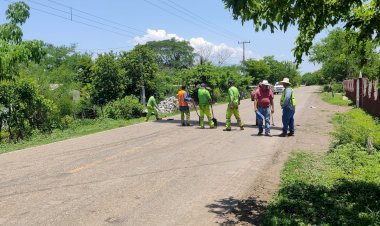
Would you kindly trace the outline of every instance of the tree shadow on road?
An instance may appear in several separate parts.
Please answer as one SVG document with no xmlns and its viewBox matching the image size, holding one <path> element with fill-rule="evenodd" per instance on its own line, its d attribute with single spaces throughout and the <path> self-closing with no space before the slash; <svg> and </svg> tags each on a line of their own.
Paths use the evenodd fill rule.
<svg viewBox="0 0 380 226">
<path fill-rule="evenodd" d="M 230 198 L 218 200 L 213 203 L 205 206 L 210 209 L 209 212 L 215 213 L 221 221 L 217 223 L 221 225 L 234 225 L 240 223 L 246 223 L 255 225 L 259 225 L 262 221 L 267 204 L 266 202 L 258 200 L 254 198 L 242 199 L 244 200 L 233 198 L 235 197 L 228 197 Z"/>
</svg>

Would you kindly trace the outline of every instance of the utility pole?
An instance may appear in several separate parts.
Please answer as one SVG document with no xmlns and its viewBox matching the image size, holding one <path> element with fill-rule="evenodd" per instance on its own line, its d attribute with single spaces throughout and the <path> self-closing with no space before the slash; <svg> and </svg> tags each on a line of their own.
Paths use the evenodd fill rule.
<svg viewBox="0 0 380 226">
<path fill-rule="evenodd" d="M 245 44 L 250 43 L 250 41 L 241 41 L 243 42 L 238 42 L 238 44 L 242 44 L 243 46 L 243 64 L 245 61 Z"/>
</svg>

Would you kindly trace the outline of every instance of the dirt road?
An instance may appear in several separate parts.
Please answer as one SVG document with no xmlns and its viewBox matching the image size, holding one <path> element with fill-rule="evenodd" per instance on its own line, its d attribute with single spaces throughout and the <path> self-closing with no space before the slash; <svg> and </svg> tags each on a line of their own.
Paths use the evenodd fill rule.
<svg viewBox="0 0 380 226">
<path fill-rule="evenodd" d="M 296 137 L 287 138 L 273 137 L 257 137 L 257 128 L 253 128 L 254 117 L 252 103 L 248 100 L 241 103 L 241 113 L 244 123 L 249 125 L 242 132 L 235 126 L 231 132 L 222 132 L 225 119 L 226 105 L 215 106 L 216 118 L 223 124 L 216 130 L 198 129 L 197 123 L 191 127 L 179 127 L 178 116 L 172 121 L 149 122 L 37 147 L 0 155 L 0 225 L 215 225 L 227 222 L 220 217 L 231 211 L 229 207 L 253 192 L 261 192 L 257 185 L 264 184 L 262 175 L 272 172 L 278 174 L 279 169 L 271 168 L 282 151 L 297 143 L 297 137 L 302 135 L 296 131 Z M 311 110 L 321 113 L 319 109 L 310 108 L 313 100 L 316 96 L 317 87 L 302 87 L 296 90 L 297 104 L 296 118 L 297 130 L 305 132 L 302 127 L 316 114 L 304 113 Z M 279 103 L 280 96 L 277 95 L 274 121 L 277 127 L 272 128 L 272 135 L 280 134 L 281 114 Z M 192 111 L 192 119 L 196 120 L 198 116 Z M 273 181 L 279 176 L 272 176 Z M 302 145 L 308 146 L 307 142 Z"/>
</svg>

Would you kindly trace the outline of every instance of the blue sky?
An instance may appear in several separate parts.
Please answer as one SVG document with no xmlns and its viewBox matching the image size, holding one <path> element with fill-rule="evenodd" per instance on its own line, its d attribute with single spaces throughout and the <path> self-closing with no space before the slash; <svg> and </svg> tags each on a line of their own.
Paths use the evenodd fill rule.
<svg viewBox="0 0 380 226">
<path fill-rule="evenodd" d="M 264 56 L 274 56 L 278 60 L 294 61 L 292 50 L 297 33 L 296 27 L 290 28 L 286 33 L 278 31 L 273 34 L 268 31 L 262 32 L 255 32 L 251 21 L 242 25 L 240 21 L 233 20 L 231 12 L 225 9 L 221 0 L 130 0 L 112 0 L 108 1 L 94 0 L 68 0 L 64 1 L 54 0 L 26 0 L 25 2 L 31 7 L 29 20 L 23 26 L 24 40 L 37 39 L 56 45 L 69 45 L 75 43 L 80 51 L 102 52 L 128 50 L 138 43 L 142 43 L 152 40 L 160 40 L 172 37 L 182 40 L 188 40 L 197 51 L 209 51 L 211 59 L 216 60 L 218 54 L 224 50 L 229 57 L 224 64 L 237 64 L 242 58 L 242 45 L 238 45 L 238 41 L 249 41 L 252 43 L 246 45 L 246 58 L 260 59 Z M 317 70 L 320 65 L 314 65 L 305 58 L 299 70 L 303 73 Z M 5 23 L 4 12 L 12 0 L 1 0 L 0 5 L 0 23 Z M 326 31 L 315 39 L 317 41 L 326 36 Z"/>
</svg>

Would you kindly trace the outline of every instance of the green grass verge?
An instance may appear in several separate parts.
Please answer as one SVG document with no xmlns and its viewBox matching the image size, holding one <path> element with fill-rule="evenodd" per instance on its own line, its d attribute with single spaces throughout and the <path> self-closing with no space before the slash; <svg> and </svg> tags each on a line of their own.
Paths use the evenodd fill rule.
<svg viewBox="0 0 380 226">
<path fill-rule="evenodd" d="M 71 138 L 82 136 L 112 129 L 131 125 L 139 123 L 144 122 L 145 118 L 139 118 L 127 120 L 117 120 L 106 118 L 100 118 L 98 119 L 91 119 L 77 120 L 72 123 L 68 129 L 62 130 L 55 130 L 50 134 L 37 134 L 27 139 L 20 141 L 16 143 L 0 143 L 0 154 L 1 154 L 17 150 L 51 143 L 64 140 Z M 175 113 L 160 114 L 161 117 L 168 117 L 173 116 L 178 114 L 178 112 L 173 112 Z M 155 115 L 151 115 L 151 119 L 153 119 Z"/>
<path fill-rule="evenodd" d="M 335 137 L 351 137 L 350 141 L 344 143 L 338 142 L 327 154 L 318 155 L 307 152 L 296 152 L 291 155 L 285 165 L 281 175 L 280 189 L 269 205 L 263 221 L 263 225 L 380 225 L 380 150 L 375 148 L 369 152 L 365 144 L 358 139 L 353 139 L 352 134 L 363 133 L 362 129 L 370 131 L 372 127 L 380 125 L 362 111 L 356 109 L 342 115 L 336 116 L 333 120 L 336 127 Z M 363 124 L 369 128 L 358 128 L 359 124 L 355 124 L 355 120 L 364 121 L 373 120 Z M 350 119 L 345 123 L 341 123 L 341 118 Z M 351 128 L 342 130 L 341 126 Z M 350 129 L 356 125 L 357 129 Z"/>
<path fill-rule="evenodd" d="M 269 205 L 263 224 L 266 225 L 380 225 L 380 167 L 379 163 L 380 159 L 380 153 L 369 155 L 366 150 L 353 144 L 346 146 L 341 146 L 333 153 L 326 156 L 315 155 L 304 152 L 294 153 L 287 162 L 282 173 L 282 178 L 281 187 L 277 195 Z"/>
<path fill-rule="evenodd" d="M 352 101 L 350 100 L 344 100 L 343 98 L 343 94 L 339 93 L 334 94 L 334 96 L 333 98 L 331 93 L 329 93 L 324 92 L 320 94 L 322 98 L 322 100 L 326 102 L 334 105 L 343 106 L 348 106 L 352 105 Z"/>
</svg>

